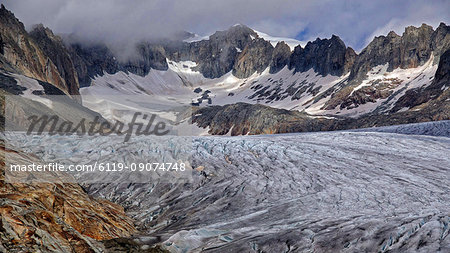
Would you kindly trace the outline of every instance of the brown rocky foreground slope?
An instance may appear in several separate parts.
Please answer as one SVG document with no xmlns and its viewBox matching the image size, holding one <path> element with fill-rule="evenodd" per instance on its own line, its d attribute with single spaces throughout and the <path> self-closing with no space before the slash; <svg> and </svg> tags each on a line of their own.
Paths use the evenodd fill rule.
<svg viewBox="0 0 450 253">
<path fill-rule="evenodd" d="M 127 237 L 135 232 L 132 219 L 126 216 L 122 207 L 105 200 L 91 198 L 78 184 L 58 183 L 35 183 L 31 184 L 21 183 L 10 183 L 5 181 L 5 154 L 10 159 L 21 161 L 39 161 L 34 156 L 22 152 L 6 149 L 2 143 L 0 149 L 1 153 L 0 164 L 1 168 L 0 185 L 0 252 L 102 252 L 105 246 L 98 241 L 121 237 Z"/>
</svg>

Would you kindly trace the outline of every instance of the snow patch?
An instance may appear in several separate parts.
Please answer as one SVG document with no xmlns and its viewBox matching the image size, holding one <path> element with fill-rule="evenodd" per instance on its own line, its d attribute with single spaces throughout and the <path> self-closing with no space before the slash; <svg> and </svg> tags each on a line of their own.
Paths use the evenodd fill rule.
<svg viewBox="0 0 450 253">
<path fill-rule="evenodd" d="M 297 45 L 301 45 L 303 48 L 306 44 L 305 42 L 290 38 L 281 37 L 277 37 L 269 35 L 265 33 L 254 30 L 258 35 L 259 37 L 264 39 L 265 40 L 270 42 L 273 46 L 274 47 L 278 44 L 276 43 L 283 41 L 290 47 L 290 48 L 292 52 Z"/>
</svg>

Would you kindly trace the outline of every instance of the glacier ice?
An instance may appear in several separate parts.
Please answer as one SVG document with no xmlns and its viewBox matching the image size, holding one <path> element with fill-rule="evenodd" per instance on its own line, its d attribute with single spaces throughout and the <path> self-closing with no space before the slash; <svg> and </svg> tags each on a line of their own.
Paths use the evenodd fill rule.
<svg viewBox="0 0 450 253">
<path fill-rule="evenodd" d="M 122 183 L 120 176 L 116 182 L 84 185 L 85 189 L 94 196 L 103 197 L 123 205 L 128 214 L 134 218 L 140 230 L 146 235 L 160 238 L 165 248 L 177 252 L 210 250 L 224 252 L 327 252 L 334 251 L 363 252 L 412 251 L 427 252 L 448 251 L 450 247 L 449 227 L 450 217 L 450 139 L 446 137 L 363 131 L 332 132 L 230 137 L 192 137 L 190 162 L 193 168 L 202 168 L 191 170 L 192 179 L 189 183 L 167 180 L 158 180 L 147 183 Z M 17 146 L 34 152 L 46 160 L 101 160 L 100 154 L 121 149 L 120 153 L 108 158 L 127 159 L 137 150 L 145 150 L 150 144 L 144 138 L 128 146 L 100 137 L 88 139 L 71 148 L 69 154 L 63 151 L 69 148 L 69 142 L 60 136 L 29 140 L 17 138 L 11 141 Z"/>
</svg>

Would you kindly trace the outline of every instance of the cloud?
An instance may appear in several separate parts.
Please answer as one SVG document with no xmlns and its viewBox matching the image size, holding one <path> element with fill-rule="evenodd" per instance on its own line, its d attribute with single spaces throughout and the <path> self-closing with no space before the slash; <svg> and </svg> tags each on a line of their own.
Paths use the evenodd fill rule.
<svg viewBox="0 0 450 253">
<path fill-rule="evenodd" d="M 242 23 L 273 36 L 293 37 L 302 40 L 311 40 L 317 37 L 329 37 L 333 34 L 340 36 L 347 44 L 359 50 L 367 44 L 376 33 L 387 33 L 386 29 L 393 29 L 400 33 L 404 26 L 425 23 L 435 26 L 441 21 L 449 23 L 449 3 L 445 0 L 427 1 L 387 0 L 369 1 L 347 0 L 325 0 L 321 1 L 307 0 L 286 0 L 282 1 L 264 0 L 159 0 L 38 0 L 1 0 L 28 28 L 37 23 L 43 23 L 57 33 L 73 33 L 89 41 L 102 41 L 124 45 L 128 42 L 167 36 L 181 30 L 186 30 L 202 35 L 210 34 L 217 30 L 223 30 L 236 23 Z"/>
<path fill-rule="evenodd" d="M 419 27 L 424 23 L 433 26 L 435 29 L 439 24 L 440 22 L 444 22 L 449 26 L 449 16 L 448 11 L 450 8 L 450 3 L 447 3 L 439 1 L 430 1 L 426 4 L 412 5 L 407 5 L 403 6 L 403 13 L 405 14 L 399 17 L 394 17 L 384 24 L 382 23 L 369 35 L 365 39 L 365 45 L 371 42 L 375 36 L 386 35 L 391 31 L 393 31 L 400 35 L 402 34 L 407 26 L 414 26 Z"/>
</svg>

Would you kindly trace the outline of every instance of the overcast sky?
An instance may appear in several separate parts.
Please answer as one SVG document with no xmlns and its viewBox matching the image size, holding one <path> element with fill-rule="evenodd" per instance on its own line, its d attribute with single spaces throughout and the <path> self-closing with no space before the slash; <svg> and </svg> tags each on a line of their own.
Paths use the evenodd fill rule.
<svg viewBox="0 0 450 253">
<path fill-rule="evenodd" d="M 417 1 L 395 0 L 376 0 L 370 1 L 354 0 L 226 0 L 67 0 L 0 0 L 9 9 L 29 28 L 34 24 L 42 23 L 57 33 L 74 33 L 89 40 L 100 40 L 120 42 L 163 36 L 175 31 L 186 30 L 202 35 L 208 35 L 217 30 L 223 30 L 237 23 L 245 24 L 257 30 L 276 36 L 296 38 L 303 41 L 313 40 L 317 37 L 325 38 L 335 34 L 341 37 L 345 43 L 359 51 L 376 35 L 386 34 L 392 29 L 401 35 L 405 26 L 426 23 L 436 27 L 441 21 L 449 24 L 450 0 Z"/>
</svg>

